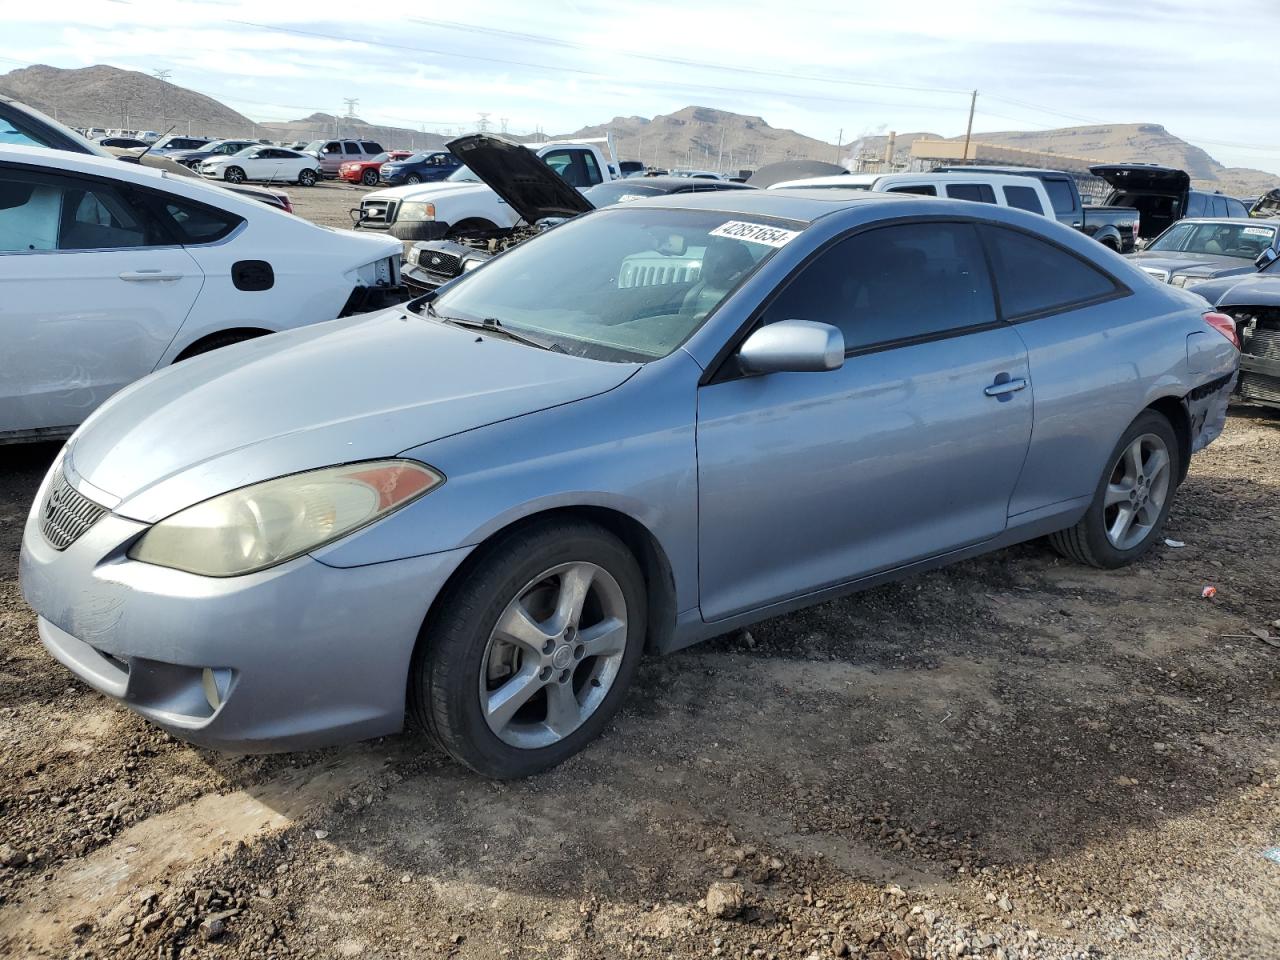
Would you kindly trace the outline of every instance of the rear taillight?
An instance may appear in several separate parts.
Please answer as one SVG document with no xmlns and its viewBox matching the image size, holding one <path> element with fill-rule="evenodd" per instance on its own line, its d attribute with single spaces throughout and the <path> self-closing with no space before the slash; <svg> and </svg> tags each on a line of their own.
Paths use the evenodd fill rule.
<svg viewBox="0 0 1280 960">
<path fill-rule="evenodd" d="M 1136 243 L 1140 235 L 1140 212 L 1135 212 L 1133 224 L 1133 236 Z"/>
<path fill-rule="evenodd" d="M 282 199 L 282 209 L 288 213 L 293 214 L 294 212 L 291 202 L 287 197 Z"/>
<path fill-rule="evenodd" d="M 1207 312 L 1202 316 L 1206 323 L 1229 340 L 1238 351 L 1242 348 L 1234 318 L 1227 315 L 1215 312 Z"/>
</svg>

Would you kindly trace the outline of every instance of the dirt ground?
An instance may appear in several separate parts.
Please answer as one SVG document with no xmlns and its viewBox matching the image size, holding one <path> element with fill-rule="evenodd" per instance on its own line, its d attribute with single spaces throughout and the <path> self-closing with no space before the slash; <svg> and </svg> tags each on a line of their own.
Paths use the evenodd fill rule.
<svg viewBox="0 0 1280 960">
<path fill-rule="evenodd" d="M 362 198 L 372 191 L 366 187 L 334 180 L 323 181 L 310 189 L 292 184 L 286 188 L 296 214 L 321 225 L 338 228 L 352 228 L 352 221 L 349 212 L 352 208 L 358 209 Z"/>
<path fill-rule="evenodd" d="M 468 773 L 415 732 L 350 747 L 289 756 L 238 758 L 202 751 L 170 738 L 76 680 L 43 652 L 16 581 L 21 522 L 56 449 L 49 445 L 0 449 L 0 956 L 191 958 L 743 958 L 1092 958 L 1265 960 L 1280 957 L 1280 849 L 1280 752 L 1280 639 L 1280 531 L 1280 417 L 1236 408 L 1222 438 L 1195 460 L 1164 534 L 1186 546 L 1160 546 L 1137 567 L 1110 573 L 1077 567 L 1035 542 L 760 625 L 644 665 L 623 711 L 601 740 L 554 772 L 525 782 L 494 784 Z M 325 222 L 362 192 L 332 185 L 293 192 L 301 213 Z"/>
</svg>

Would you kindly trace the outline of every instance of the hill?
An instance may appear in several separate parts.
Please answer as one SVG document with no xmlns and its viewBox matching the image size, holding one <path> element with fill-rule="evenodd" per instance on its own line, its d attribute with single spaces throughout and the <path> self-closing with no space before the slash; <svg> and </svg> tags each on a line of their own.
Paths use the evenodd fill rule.
<svg viewBox="0 0 1280 960">
<path fill-rule="evenodd" d="M 816 159 L 836 162 L 842 151 L 837 145 L 809 137 L 792 130 L 771 127 L 762 117 L 737 114 L 708 107 L 690 106 L 673 113 L 647 118 L 637 116 L 617 117 L 605 123 L 584 127 L 569 133 L 557 135 L 554 139 L 602 136 L 611 131 L 620 159 L 637 159 L 654 166 L 723 169 L 756 168 L 767 163 L 788 159 Z"/>
<path fill-rule="evenodd" d="M 441 148 L 448 137 L 402 127 L 370 123 L 359 118 L 320 113 L 285 123 L 258 123 L 210 97 L 145 74 L 103 65 L 71 70 L 39 65 L 0 74 L 0 90 L 74 126 L 99 126 L 162 130 L 175 123 L 177 132 L 219 136 L 244 136 L 290 141 L 336 136 L 370 138 L 389 148 Z M 699 105 L 652 117 L 624 116 L 555 136 L 557 140 L 612 134 L 620 157 L 665 167 L 703 167 L 733 171 L 785 159 L 845 160 L 857 156 L 882 157 L 887 144 L 884 136 L 866 136 L 838 145 L 768 124 L 763 118 Z M 1185 168 L 1199 187 L 1250 196 L 1277 185 L 1280 176 L 1253 169 L 1225 167 L 1201 148 L 1181 139 L 1158 124 L 1111 124 L 1036 131 L 974 132 L 977 141 L 1106 161 L 1140 161 Z M 907 162 L 912 140 L 937 134 L 900 133 L 895 138 L 895 160 Z"/>
</svg>

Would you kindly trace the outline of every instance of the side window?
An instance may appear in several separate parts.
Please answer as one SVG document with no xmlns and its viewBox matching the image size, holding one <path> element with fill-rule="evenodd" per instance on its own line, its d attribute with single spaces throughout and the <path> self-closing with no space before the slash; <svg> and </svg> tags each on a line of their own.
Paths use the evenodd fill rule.
<svg viewBox="0 0 1280 960">
<path fill-rule="evenodd" d="M 360 143 L 365 152 L 374 155 L 384 152 L 382 147 L 378 143 L 370 141 Z"/>
<path fill-rule="evenodd" d="M 1045 179 L 1043 183 L 1052 204 L 1055 214 L 1070 214 L 1076 210 L 1075 196 L 1068 181 L 1061 179 Z"/>
<path fill-rule="evenodd" d="M 1186 216 L 1191 217 L 1203 217 L 1209 215 L 1207 199 L 1204 195 L 1196 192 L 1191 192 L 1188 201 Z"/>
<path fill-rule="evenodd" d="M 345 141 L 343 144 L 344 153 L 349 154 L 359 154 L 361 151 L 357 143 L 350 141 Z"/>
<path fill-rule="evenodd" d="M 342 152 L 342 147 L 341 143 L 334 141 L 325 144 L 323 151 L 325 154 L 332 155 L 340 155 Z"/>
<path fill-rule="evenodd" d="M 1044 210 L 1038 195 L 1034 188 L 1025 186 L 1003 186 L 1003 191 L 1006 203 L 1011 207 L 1028 211 L 1037 214 L 1044 214 Z"/>
<path fill-rule="evenodd" d="M 996 203 L 996 198 L 992 187 L 987 184 L 947 184 L 945 188 L 947 196 L 951 198 L 994 204 Z"/>
<path fill-rule="evenodd" d="M 12 118 L 7 115 L 7 111 L 0 109 L 0 143 L 42 147 L 52 146 L 46 139 L 40 136 L 38 131 L 29 129 L 25 123 L 19 118 Z"/>
<path fill-rule="evenodd" d="M 183 243 L 189 245 L 215 242 L 224 238 L 243 222 L 239 217 L 221 210 L 181 198 L 166 196 L 158 199 L 166 215 L 171 219 Z"/>
<path fill-rule="evenodd" d="M 1035 237 L 1008 229 L 988 225 L 981 227 L 988 241 L 997 287 L 1005 317 L 1010 320 L 1059 311 L 1118 293 L 1120 289 L 1112 278 L 1077 256 Z"/>
<path fill-rule="evenodd" d="M 1243 203 L 1235 198 L 1226 198 L 1227 216 L 1233 218 L 1242 218 L 1248 216 L 1248 212 Z"/>
<path fill-rule="evenodd" d="M 550 152 L 543 157 L 544 162 L 554 171 L 573 186 L 584 186 L 576 181 L 581 177 L 575 168 L 574 159 L 575 151 L 565 150 L 557 150 Z"/>
<path fill-rule="evenodd" d="M 1225 198 L 1220 196 L 1215 196 L 1211 198 L 1213 207 L 1213 216 L 1218 217 L 1229 217 L 1229 212 Z"/>
<path fill-rule="evenodd" d="M 929 196 L 937 196 L 937 192 L 933 185 L 903 185 L 905 186 L 890 187 L 887 192 L 893 192 Z"/>
<path fill-rule="evenodd" d="M 879 227 L 836 242 L 795 276 L 766 309 L 762 321 L 768 323 L 794 318 L 829 323 L 843 330 L 847 350 L 854 351 L 888 343 L 929 337 L 995 322 L 996 313 L 985 257 L 975 228 L 968 223 L 932 223 Z"/>
<path fill-rule="evenodd" d="M 110 184 L 64 176 L 0 171 L 0 251 L 12 252 L 25 251 L 123 249 L 166 244 L 172 242 L 156 220 Z"/>
<path fill-rule="evenodd" d="M 603 182 L 603 178 L 594 154 L 587 152 L 582 152 L 581 157 L 585 170 L 585 175 L 586 183 L 577 186 L 591 186 Z"/>
</svg>

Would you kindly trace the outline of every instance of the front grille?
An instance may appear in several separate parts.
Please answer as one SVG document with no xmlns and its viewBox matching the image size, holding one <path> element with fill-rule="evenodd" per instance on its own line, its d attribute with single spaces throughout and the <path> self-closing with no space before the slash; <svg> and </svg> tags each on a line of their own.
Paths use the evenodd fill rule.
<svg viewBox="0 0 1280 960">
<path fill-rule="evenodd" d="M 456 255 L 439 251 L 422 250 L 419 254 L 418 264 L 424 269 L 431 273 L 448 277 L 457 276 L 461 271 L 461 259 Z"/>
<path fill-rule="evenodd" d="M 1280 329 L 1259 324 L 1252 331 L 1247 341 L 1246 352 L 1255 356 L 1271 359 L 1280 359 Z"/>
<path fill-rule="evenodd" d="M 395 221 L 398 202 L 394 200 L 372 199 L 367 199 L 361 202 L 361 223 L 376 226 L 386 226 Z"/>
<path fill-rule="evenodd" d="M 68 482 L 60 468 L 51 484 L 42 507 L 40 521 L 42 533 L 56 550 L 66 549 L 108 511 L 80 494 Z"/>
<path fill-rule="evenodd" d="M 1248 400 L 1254 400 L 1266 403 L 1280 405 L 1280 378 L 1273 377 L 1251 372 L 1241 372 L 1239 386 L 1239 392 L 1241 397 Z"/>
</svg>

